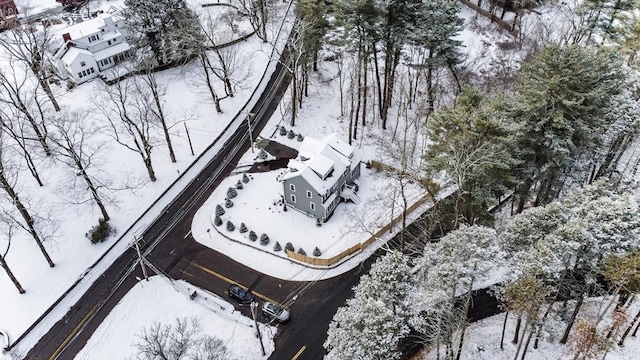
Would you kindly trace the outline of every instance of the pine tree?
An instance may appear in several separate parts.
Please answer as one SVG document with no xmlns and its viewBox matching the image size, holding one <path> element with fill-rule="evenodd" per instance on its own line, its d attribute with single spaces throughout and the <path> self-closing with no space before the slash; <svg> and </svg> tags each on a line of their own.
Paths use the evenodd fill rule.
<svg viewBox="0 0 640 360">
<path fill-rule="evenodd" d="M 459 97 L 455 107 L 445 107 L 432 117 L 428 124 L 428 135 L 433 144 L 429 146 L 424 156 L 426 160 L 426 175 L 434 179 L 444 172 L 448 176 L 443 186 L 453 185 L 457 190 L 454 196 L 444 200 L 441 205 L 446 207 L 452 215 L 452 225 L 444 224 L 457 229 L 459 222 L 468 224 L 489 223 L 493 217 L 487 210 L 493 205 L 497 204 L 501 196 L 510 191 L 515 184 L 512 169 L 517 163 L 512 154 L 511 145 L 513 141 L 511 130 L 504 122 L 499 104 L 503 101 L 500 97 L 488 99 L 475 89 L 467 87 Z"/>
<path fill-rule="evenodd" d="M 425 340 L 445 345 L 446 349 L 445 359 L 454 359 L 458 358 L 463 344 L 468 312 L 471 302 L 471 295 L 474 284 L 492 268 L 501 262 L 502 257 L 495 230 L 486 227 L 476 226 L 471 226 L 452 231 L 443 237 L 436 243 L 429 243 L 425 248 L 423 256 L 417 260 L 418 291 L 415 300 L 416 310 L 422 313 L 421 319 L 415 321 L 417 330 L 422 334 Z"/>
<path fill-rule="evenodd" d="M 148 57 L 143 54 L 150 50 L 154 61 L 160 65 L 173 61 L 184 59 L 193 53 L 192 49 L 189 49 L 190 43 L 203 41 L 197 17 L 187 6 L 184 0 L 125 0 L 125 6 L 122 12 L 125 21 L 125 28 L 127 32 L 127 42 L 140 51 L 140 59 L 147 61 Z"/>
<path fill-rule="evenodd" d="M 590 156 L 598 145 L 601 137 L 592 134 L 603 134 L 609 125 L 608 120 L 604 115 L 612 104 L 611 99 L 622 91 L 624 75 L 619 58 L 611 51 L 604 49 L 587 49 L 576 45 L 564 47 L 557 45 L 548 45 L 535 55 L 532 60 L 525 64 L 519 75 L 518 97 L 511 105 L 511 115 L 520 126 L 516 147 L 519 151 L 519 156 L 524 163 L 519 167 L 518 212 L 522 211 L 530 197 L 534 182 L 538 182 L 534 205 L 544 205 L 556 198 L 563 186 L 563 173 L 570 172 L 576 168 L 579 155 Z"/>
<path fill-rule="evenodd" d="M 407 297 L 414 291 L 413 276 L 406 260 L 401 253 L 394 251 L 377 260 L 372 266 L 369 274 L 361 276 L 360 282 L 354 289 L 354 297 L 346 301 L 346 306 L 339 308 L 334 317 L 329 327 L 327 339 L 323 345 L 328 351 L 326 359 L 396 359 L 400 358 L 399 341 L 409 334 L 408 321 L 412 313 L 411 306 Z"/>
</svg>

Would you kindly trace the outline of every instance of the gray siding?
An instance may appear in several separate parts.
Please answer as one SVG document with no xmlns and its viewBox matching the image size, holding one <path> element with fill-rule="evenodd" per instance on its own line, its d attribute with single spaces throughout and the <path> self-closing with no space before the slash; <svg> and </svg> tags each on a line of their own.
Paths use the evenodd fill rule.
<svg viewBox="0 0 640 360">
<path fill-rule="evenodd" d="M 307 181 L 300 176 L 284 180 L 284 191 L 285 201 L 287 205 L 294 207 L 317 218 L 323 219 L 325 214 L 325 209 L 324 209 L 321 196 L 311 187 Z M 315 210 L 311 210 L 311 203 L 315 203 Z M 307 191 L 311 191 L 311 199 L 307 195 Z M 295 202 L 292 202 L 291 194 L 295 196 Z M 294 185 L 295 191 L 292 191 L 290 185 Z"/>
</svg>

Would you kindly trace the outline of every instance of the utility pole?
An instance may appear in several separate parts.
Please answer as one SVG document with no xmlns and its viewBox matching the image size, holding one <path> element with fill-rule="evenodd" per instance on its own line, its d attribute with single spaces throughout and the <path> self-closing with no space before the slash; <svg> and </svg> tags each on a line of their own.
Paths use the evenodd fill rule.
<svg viewBox="0 0 640 360">
<path fill-rule="evenodd" d="M 262 355 L 265 356 L 266 354 L 262 338 L 258 324 L 256 317 L 257 308 L 258 304 L 257 302 L 252 302 L 250 306 L 253 319 L 256 327 L 257 333 L 257 337 L 259 338 L 262 351 Z"/>
<path fill-rule="evenodd" d="M 248 129 L 250 144 L 251 148 L 251 152 L 254 153 L 253 138 L 252 136 L 251 119 L 254 115 L 253 113 L 248 113 L 247 117 L 246 117 Z"/>
<path fill-rule="evenodd" d="M 140 250 L 138 242 L 139 242 L 139 238 L 140 237 L 136 236 L 134 237 L 135 241 L 134 245 L 138 256 L 139 261 L 145 280 L 148 281 L 148 276 L 144 260 L 140 251 Z"/>
</svg>

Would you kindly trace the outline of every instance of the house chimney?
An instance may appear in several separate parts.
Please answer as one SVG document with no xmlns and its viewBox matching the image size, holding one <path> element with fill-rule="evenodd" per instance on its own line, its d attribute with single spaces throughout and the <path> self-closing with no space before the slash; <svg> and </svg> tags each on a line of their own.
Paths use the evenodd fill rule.
<svg viewBox="0 0 640 360">
<path fill-rule="evenodd" d="M 71 40 L 70 34 L 68 33 L 66 33 L 62 35 L 63 39 L 63 42 L 66 42 Z"/>
</svg>

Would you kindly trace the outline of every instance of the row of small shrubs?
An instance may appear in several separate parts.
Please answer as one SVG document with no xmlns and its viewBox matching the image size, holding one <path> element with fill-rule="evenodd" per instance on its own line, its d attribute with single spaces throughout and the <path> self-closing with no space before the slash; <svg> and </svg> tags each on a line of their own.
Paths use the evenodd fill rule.
<svg viewBox="0 0 640 360">
<path fill-rule="evenodd" d="M 282 136 L 287 136 L 288 139 L 292 139 L 297 136 L 297 141 L 302 142 L 304 139 L 303 135 L 300 133 L 296 135 L 294 131 L 291 129 L 287 131 L 287 130 L 284 126 L 280 126 L 279 130 L 279 134 Z"/>
</svg>

